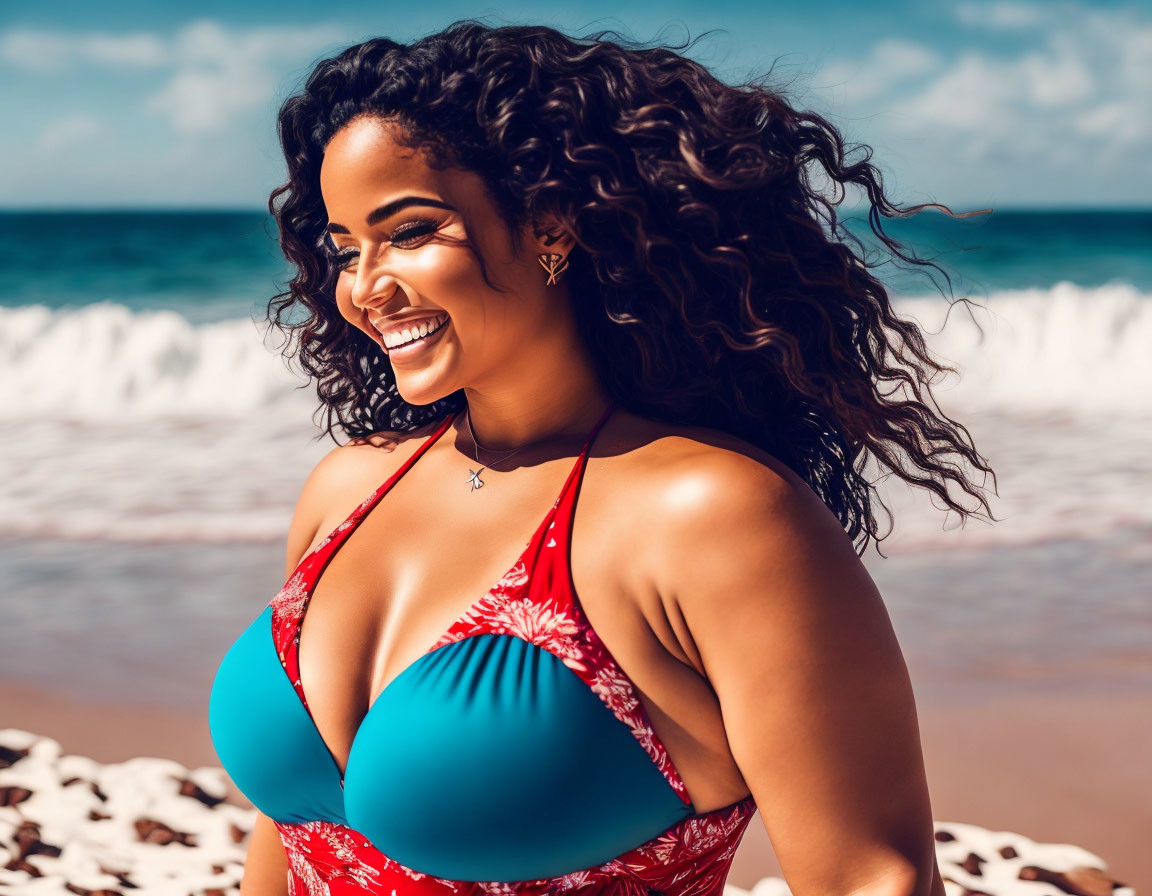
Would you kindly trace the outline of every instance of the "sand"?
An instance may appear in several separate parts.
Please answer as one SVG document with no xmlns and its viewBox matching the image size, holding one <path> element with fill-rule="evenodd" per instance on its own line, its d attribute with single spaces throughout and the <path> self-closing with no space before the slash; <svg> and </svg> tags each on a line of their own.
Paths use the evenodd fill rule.
<svg viewBox="0 0 1152 896">
<path fill-rule="evenodd" d="M 1152 712 L 1152 700 L 1145 693 L 1072 696 L 1040 696 L 1032 693 L 936 704 L 920 701 L 918 712 L 935 821 L 1013 833 L 1041 843 L 1074 844 L 1103 860 L 1113 878 L 1140 893 L 1152 893 L 1152 851 L 1147 848 L 1152 828 Z M 206 713 L 172 712 L 146 705 L 79 703 L 27 685 L 0 684 L 0 728 L 18 728 L 56 739 L 64 752 L 81 754 L 101 762 L 119 762 L 138 757 L 163 757 L 191 768 L 219 765 L 206 727 Z M 782 875 L 759 817 L 753 818 L 727 881 L 734 887 L 749 889 L 761 879 Z M 252 805 L 229 784 L 224 802 L 249 809 Z"/>
<path fill-rule="evenodd" d="M 1095 695 L 1012 695 L 939 703 L 921 700 L 918 706 L 924 752 L 938 836 L 944 824 L 964 839 L 964 849 L 988 832 L 1009 832 L 1039 843 L 1074 845 L 1101 859 L 1111 877 L 1138 892 L 1152 892 L 1152 850 L 1147 849 L 1152 826 L 1152 715 L 1148 693 Z M 146 705 L 78 703 L 29 686 L 0 683 L 0 729 L 18 728 L 57 740 L 63 753 L 84 755 L 102 763 L 118 763 L 138 757 L 165 757 L 192 769 L 219 765 L 207 731 L 206 712 L 169 712 Z M 732 887 L 750 889 L 760 880 L 782 876 L 759 816 L 750 825 L 727 880 Z M 248 801 L 231 787 L 223 794 L 228 805 L 250 809 Z M 1061 888 L 1035 882 L 1027 892 L 1060 893 Z M 998 893 L 987 877 L 980 891 Z M 758 896 L 770 896 L 767 882 L 756 889 Z M 1011 842 L 1004 833 L 996 843 Z"/>
</svg>

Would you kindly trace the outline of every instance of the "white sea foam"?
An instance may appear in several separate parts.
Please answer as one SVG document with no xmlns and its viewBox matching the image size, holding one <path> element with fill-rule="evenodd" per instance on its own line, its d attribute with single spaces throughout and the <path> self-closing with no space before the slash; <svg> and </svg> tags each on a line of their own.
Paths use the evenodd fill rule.
<svg viewBox="0 0 1152 896">
<path fill-rule="evenodd" d="M 0 309 L 0 460 L 10 474 L 0 481 L 0 534 L 132 540 L 281 541 L 306 472 L 336 443 L 318 436 L 315 389 L 285 363 L 263 322 L 241 319 L 193 326 L 175 312 L 133 312 L 119 304 L 100 303 L 68 311 L 32 306 Z M 999 477 L 1000 496 L 988 495 L 1001 522 L 991 525 L 971 519 L 960 533 L 937 499 L 890 476 L 880 486 L 881 496 L 895 514 L 896 529 L 885 545 L 905 550 L 1031 541 L 1070 535 L 1095 537 L 1119 527 L 1151 527 L 1152 437 L 1152 297 L 1122 283 L 1089 289 L 1061 283 L 1052 289 L 1003 291 L 976 300 L 984 307 L 951 306 L 941 295 L 897 298 L 896 312 L 923 325 L 932 355 L 958 368 L 935 383 L 932 390 L 943 411 L 965 425 Z M 974 507 L 953 485 L 949 493 Z M 882 533 L 888 530 L 886 516 L 878 509 Z"/>
<path fill-rule="evenodd" d="M 162 417 L 229 420 L 282 406 L 288 415 L 298 414 L 302 406 L 293 389 L 305 380 L 288 369 L 274 350 L 275 336 L 262 341 L 264 324 L 246 318 L 194 325 L 176 311 L 136 311 L 115 303 L 101 302 L 72 309 L 51 309 L 39 304 L 0 309 L 0 421 L 39 418 L 118 424 Z"/>
<path fill-rule="evenodd" d="M 0 419 L 55 418 L 114 423 L 165 416 L 232 419 L 265 409 L 280 408 L 292 419 L 313 400 L 311 391 L 292 392 L 305 379 L 287 368 L 274 347 L 276 334 L 265 337 L 265 323 L 244 319 L 193 325 L 175 311 L 135 311 L 104 301 L 74 309 L 52 309 L 39 305 L 0 309 Z M 1005 290 L 977 300 L 984 308 L 949 304 L 942 295 L 897 298 L 897 314 L 918 321 L 930 334 L 927 340 L 936 356 L 959 367 L 960 378 L 950 374 L 934 388 L 942 402 L 956 400 L 973 409 L 1028 411 L 1152 413 L 1152 296 L 1122 283 L 1089 289 L 1063 283 L 1049 289 Z"/>
<path fill-rule="evenodd" d="M 1063 282 L 1050 289 L 1005 290 L 972 301 L 981 305 L 949 304 L 942 296 L 898 299 L 896 306 L 899 316 L 916 320 L 929 334 L 926 339 L 935 356 L 958 368 L 958 374 L 948 374 L 933 390 L 942 406 L 954 404 L 959 411 L 1019 411 L 1031 415 L 1054 413 L 1093 419 L 1114 415 L 1152 417 L 1152 296 L 1123 283 L 1087 289 Z"/>
</svg>

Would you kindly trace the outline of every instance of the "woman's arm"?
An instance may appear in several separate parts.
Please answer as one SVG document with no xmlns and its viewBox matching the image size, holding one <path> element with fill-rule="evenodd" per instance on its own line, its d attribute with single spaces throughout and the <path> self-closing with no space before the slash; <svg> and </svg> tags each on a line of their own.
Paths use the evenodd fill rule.
<svg viewBox="0 0 1152 896">
<path fill-rule="evenodd" d="M 652 584 L 688 627 L 686 650 L 717 693 L 731 751 L 753 795 L 793 896 L 945 896 L 936 860 L 933 824 L 912 690 L 906 666 L 883 601 L 843 528 L 814 492 L 786 469 L 778 472 L 743 454 L 709 447 L 685 453 L 665 473 L 658 494 L 649 568 Z"/>
<path fill-rule="evenodd" d="M 240 896 L 285 896 L 289 893 L 287 876 L 288 868 L 287 855 L 280 836 L 271 819 L 262 813 L 258 813 L 249 841 L 244 870 L 240 886 Z"/>
</svg>

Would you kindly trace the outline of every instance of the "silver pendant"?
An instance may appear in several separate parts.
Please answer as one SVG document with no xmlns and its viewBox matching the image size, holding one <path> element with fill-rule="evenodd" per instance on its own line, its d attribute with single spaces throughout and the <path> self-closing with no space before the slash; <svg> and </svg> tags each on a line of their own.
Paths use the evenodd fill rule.
<svg viewBox="0 0 1152 896">
<path fill-rule="evenodd" d="M 480 474 L 485 468 L 481 466 L 478 470 L 469 469 L 469 477 L 472 488 L 473 491 L 483 486 L 484 484 L 480 478 Z"/>
</svg>

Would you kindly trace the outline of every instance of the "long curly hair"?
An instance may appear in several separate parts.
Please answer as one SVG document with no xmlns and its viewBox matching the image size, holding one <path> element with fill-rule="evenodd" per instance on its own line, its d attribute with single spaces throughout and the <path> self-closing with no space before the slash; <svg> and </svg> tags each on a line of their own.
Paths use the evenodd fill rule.
<svg viewBox="0 0 1152 896">
<path fill-rule="evenodd" d="M 326 433 L 338 425 L 349 437 L 414 432 L 465 406 L 463 389 L 423 407 L 409 404 L 399 395 L 386 355 L 338 312 L 334 290 L 339 268 L 330 256 L 319 176 L 325 145 L 348 122 L 366 114 L 399 123 L 401 145 L 420 148 L 432 167 L 455 166 L 479 174 L 518 248 L 520 228 L 549 213 L 576 238 L 566 274 L 581 331 L 613 400 L 630 411 L 668 423 L 710 427 L 733 435 L 777 457 L 803 478 L 836 515 L 861 554 L 875 535 L 874 484 L 863 473 L 870 457 L 908 482 L 931 490 L 964 518 L 972 513 L 948 494 L 947 481 L 955 482 L 991 514 L 985 495 L 947 456 L 951 454 L 996 477 L 975 449 L 966 428 L 939 411 L 928 384 L 947 367 L 930 357 L 917 324 L 897 318 L 859 238 L 849 233 L 835 211 L 852 185 L 867 196 L 867 221 L 892 261 L 931 266 L 883 231 L 880 217 L 905 217 L 930 206 L 962 218 L 936 202 L 899 208 L 886 197 L 870 146 L 846 143 L 825 117 L 795 109 L 765 75 L 733 87 L 678 51 L 686 46 L 647 46 L 604 30 L 578 39 L 546 26 L 492 26 L 467 18 L 407 45 L 385 38 L 368 39 L 316 64 L 301 90 L 282 102 L 277 127 L 289 178 L 269 196 L 281 248 L 296 274 L 268 305 L 267 320 L 287 335 L 285 358 L 298 357 L 326 412 Z M 300 320 L 283 319 L 292 308 L 304 311 Z"/>
</svg>

